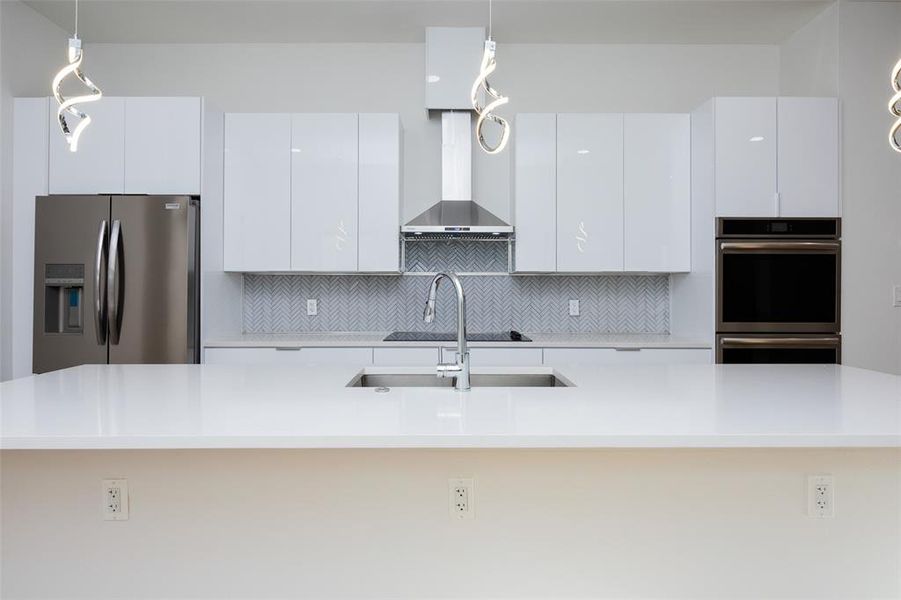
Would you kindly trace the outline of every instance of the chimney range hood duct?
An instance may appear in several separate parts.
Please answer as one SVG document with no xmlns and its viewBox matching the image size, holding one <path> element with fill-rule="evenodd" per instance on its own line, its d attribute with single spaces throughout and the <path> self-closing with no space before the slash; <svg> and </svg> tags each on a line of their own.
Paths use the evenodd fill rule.
<svg viewBox="0 0 901 600">
<path fill-rule="evenodd" d="M 441 233 L 456 234 L 474 233 L 507 236 L 513 232 L 513 227 L 476 203 L 472 199 L 472 149 L 471 112 L 442 112 L 442 199 L 401 228 L 403 234 Z"/>
</svg>

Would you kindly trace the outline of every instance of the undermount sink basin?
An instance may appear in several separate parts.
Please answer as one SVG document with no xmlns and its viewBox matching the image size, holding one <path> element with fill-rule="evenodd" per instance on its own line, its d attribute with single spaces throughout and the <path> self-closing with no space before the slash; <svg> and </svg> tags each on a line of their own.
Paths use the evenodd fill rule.
<svg viewBox="0 0 901 600">
<path fill-rule="evenodd" d="M 455 384 L 455 378 L 440 378 L 433 374 L 389 374 L 363 373 L 356 376 L 348 383 L 346 387 L 381 388 L 404 387 L 440 387 L 453 388 Z M 471 387 L 569 387 L 571 384 L 552 373 L 529 373 L 477 374 L 473 373 L 470 378 Z"/>
</svg>

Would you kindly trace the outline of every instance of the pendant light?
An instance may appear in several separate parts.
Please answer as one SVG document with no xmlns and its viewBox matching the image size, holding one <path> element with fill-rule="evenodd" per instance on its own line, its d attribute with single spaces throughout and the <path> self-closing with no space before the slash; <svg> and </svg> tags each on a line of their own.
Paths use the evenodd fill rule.
<svg viewBox="0 0 901 600">
<path fill-rule="evenodd" d="M 889 111 L 896 119 L 889 132 L 889 143 L 894 150 L 901 153 L 901 60 L 899 60 L 892 72 L 891 83 L 895 93 L 891 99 L 888 106 Z"/>
<path fill-rule="evenodd" d="M 77 152 L 79 137 L 91 122 L 91 117 L 78 108 L 78 104 L 100 100 L 103 92 L 88 78 L 84 75 L 80 68 L 84 57 L 81 41 L 78 36 L 78 0 L 75 0 L 75 29 L 73 37 L 68 40 L 68 64 L 59 71 L 53 79 L 51 87 L 53 95 L 58 103 L 57 113 L 59 125 L 71 152 Z M 67 98 L 62 95 L 60 88 L 62 81 L 71 73 L 88 88 L 90 93 Z M 73 118 L 78 119 L 73 128 L 69 122 Z"/>
<path fill-rule="evenodd" d="M 489 0 L 489 20 L 488 37 L 485 42 L 483 55 L 478 76 L 473 84 L 471 92 L 471 100 L 473 108 L 477 115 L 475 130 L 476 139 L 480 147 L 488 154 L 497 154 L 505 148 L 510 134 L 510 126 L 507 120 L 492 113 L 495 109 L 509 102 L 509 98 L 503 96 L 490 86 L 487 78 L 496 68 L 495 52 L 496 45 L 492 37 L 492 0 Z M 497 145 L 492 147 L 486 141 L 482 133 L 482 127 L 487 119 L 501 126 L 501 137 Z M 487 103 L 484 107 L 479 102 L 479 90 L 484 90 Z"/>
</svg>

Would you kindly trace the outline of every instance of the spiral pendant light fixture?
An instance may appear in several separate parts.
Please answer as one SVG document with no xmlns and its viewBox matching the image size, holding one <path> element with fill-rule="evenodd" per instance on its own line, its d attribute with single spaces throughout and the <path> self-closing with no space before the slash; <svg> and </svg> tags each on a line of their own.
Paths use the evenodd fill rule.
<svg viewBox="0 0 901 600">
<path fill-rule="evenodd" d="M 75 0 L 75 29 L 73 37 L 68 40 L 68 64 L 61 69 L 53 79 L 51 86 L 52 93 L 58 104 L 57 115 L 59 125 L 71 152 L 76 152 L 78 148 L 78 142 L 81 135 L 91 122 L 91 117 L 81 110 L 77 105 L 100 100 L 103 92 L 80 70 L 84 55 L 81 41 L 78 36 L 78 0 Z M 61 91 L 61 84 L 71 73 L 87 87 L 90 93 L 65 98 Z M 71 119 L 78 119 L 72 127 Z"/>
<path fill-rule="evenodd" d="M 496 61 L 495 57 L 496 45 L 492 37 L 492 0 L 489 0 L 489 19 L 488 38 L 485 42 L 483 55 L 478 75 L 472 86 L 471 95 L 472 106 L 477 115 L 475 130 L 476 139 L 480 147 L 488 154 L 496 154 L 502 151 L 505 147 L 509 138 L 510 126 L 507 120 L 493 113 L 495 109 L 509 102 L 509 98 L 502 95 L 490 85 L 487 78 L 496 70 Z M 486 120 L 496 123 L 501 129 L 501 137 L 496 146 L 491 146 L 485 139 L 482 132 L 482 128 Z M 479 101 L 479 95 L 480 89 L 484 91 L 487 103 L 483 107 Z"/>
<path fill-rule="evenodd" d="M 892 148 L 897 152 L 901 153 L 901 60 L 899 60 L 892 71 L 891 82 L 894 92 L 895 92 L 889 103 L 888 107 L 889 111 L 896 119 L 889 131 L 889 142 Z"/>
</svg>

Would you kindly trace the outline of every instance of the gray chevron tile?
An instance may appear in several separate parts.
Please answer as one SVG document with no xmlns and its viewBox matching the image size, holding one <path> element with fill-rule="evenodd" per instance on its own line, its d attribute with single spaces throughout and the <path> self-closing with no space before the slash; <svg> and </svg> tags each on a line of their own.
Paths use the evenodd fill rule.
<svg viewBox="0 0 901 600">
<path fill-rule="evenodd" d="M 464 276 L 463 281 L 467 294 L 467 315 L 469 330 L 473 332 L 514 329 L 537 332 L 667 333 L 669 329 L 669 278 L 665 276 L 580 276 L 562 275 L 514 276 L 501 274 L 486 276 Z M 430 277 L 416 275 L 396 276 L 267 275 L 247 274 L 244 278 L 243 318 L 245 331 L 255 333 L 281 332 L 416 330 L 454 331 L 456 315 L 452 287 L 444 283 L 439 287 L 436 321 L 428 326 L 422 322 L 422 308 Z M 306 301 L 310 297 L 319 301 L 319 315 L 306 316 Z M 569 299 L 580 300 L 580 316 L 571 318 L 567 312 Z"/>
</svg>

